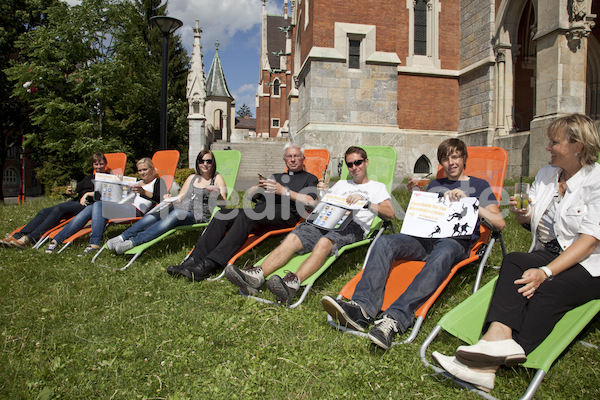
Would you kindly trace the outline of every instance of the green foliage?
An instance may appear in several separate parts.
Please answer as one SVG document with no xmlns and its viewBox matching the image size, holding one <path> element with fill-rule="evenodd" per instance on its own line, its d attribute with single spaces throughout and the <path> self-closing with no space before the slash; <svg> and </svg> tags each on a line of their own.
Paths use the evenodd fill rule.
<svg viewBox="0 0 600 400">
<path fill-rule="evenodd" d="M 250 107 L 245 104 L 243 104 L 237 112 L 237 116 L 240 117 L 248 116 L 248 117 L 252 118 L 252 112 L 250 108 Z"/>
<path fill-rule="evenodd" d="M 182 187 L 186 180 L 190 175 L 195 174 L 195 170 L 191 168 L 184 168 L 182 169 L 177 169 L 174 176 L 174 181 L 181 187 Z"/>
<path fill-rule="evenodd" d="M 370 344 L 368 340 L 336 331 L 328 325 L 320 301 L 323 295 L 335 296 L 344 284 L 360 270 L 367 247 L 346 252 L 315 284 L 303 305 L 293 310 L 247 300 L 226 280 L 195 283 L 169 277 L 165 272 L 166 266 L 180 262 L 198 239 L 199 231 L 175 235 L 148 250 L 125 272 L 115 272 L 97 265 L 124 266 L 126 257 L 106 254 L 95 264 L 76 256 L 86 246 L 87 240 L 81 240 L 62 253 L 49 256 L 38 250 L 1 249 L 3 261 L 0 265 L 0 319 L 3 361 L 0 365 L 1 398 L 10 399 L 52 398 L 73 399 L 96 398 L 120 400 L 143 399 L 479 399 L 476 395 L 461 389 L 423 365 L 419 359 L 419 347 L 441 316 L 469 295 L 475 278 L 475 267 L 465 267 L 457 274 L 430 311 L 415 342 L 408 345 L 399 344 L 384 352 Z M 552 368 L 539 389 L 536 398 L 600 398 L 598 350 L 574 343 Z M 534 373 L 523 368 L 500 368 L 492 395 L 504 399 L 520 397 Z M 21 206 L 0 204 L 0 223 L 11 230 L 31 219 L 39 209 L 55 203 L 45 199 L 34 199 Z M 511 214 L 504 233 L 509 252 L 527 250 L 531 234 L 518 226 Z M 282 237 L 274 237 L 240 259 L 240 266 L 248 265 L 278 244 Z M 596 345 L 600 344 L 600 322 L 597 318 L 579 337 Z M 448 335 L 442 335 L 432 348 L 448 355 L 460 343 Z M 500 247 L 497 242 L 489 265 L 501 265 Z M 395 193 L 401 205 L 406 206 L 408 194 L 402 188 Z M 106 237 L 118 235 L 125 227 L 110 227 Z M 498 273 L 489 267 L 483 276 L 486 282 Z M 259 295 L 273 299 L 268 292 Z"/>
<path fill-rule="evenodd" d="M 141 0 L 133 2 L 122 0 L 84 0 L 72 7 L 64 2 L 57 2 L 47 9 L 45 16 L 46 24 L 21 35 L 15 46 L 20 56 L 5 72 L 13 83 L 12 96 L 31 107 L 30 120 L 33 127 L 27 134 L 27 143 L 38 166 L 37 175 L 46 185 L 53 185 L 57 176 L 59 184 L 71 176 L 78 175 L 88 164 L 89 155 L 97 151 L 111 152 L 120 150 L 135 160 L 155 152 L 159 144 L 160 75 L 162 40 L 157 29 L 151 29 L 149 20 L 153 15 L 166 13 L 166 5 L 160 6 L 157 0 Z M 189 58 L 178 37 L 174 36 L 170 47 L 169 124 L 172 139 L 170 148 L 187 149 L 187 125 L 181 124 L 185 102 L 185 84 Z M 53 168 L 62 163 L 64 168 L 56 174 Z M 30 82 L 30 87 L 22 87 L 24 82 Z"/>
</svg>

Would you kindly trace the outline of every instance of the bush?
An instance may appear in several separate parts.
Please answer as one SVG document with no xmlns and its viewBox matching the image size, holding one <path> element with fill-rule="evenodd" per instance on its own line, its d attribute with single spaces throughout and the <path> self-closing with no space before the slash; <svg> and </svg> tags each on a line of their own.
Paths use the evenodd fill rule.
<svg viewBox="0 0 600 400">
<path fill-rule="evenodd" d="M 174 176 L 174 181 L 180 186 L 178 187 L 182 187 L 186 180 L 189 176 L 195 173 L 195 170 L 191 168 L 185 168 L 181 169 L 177 169 Z"/>
</svg>

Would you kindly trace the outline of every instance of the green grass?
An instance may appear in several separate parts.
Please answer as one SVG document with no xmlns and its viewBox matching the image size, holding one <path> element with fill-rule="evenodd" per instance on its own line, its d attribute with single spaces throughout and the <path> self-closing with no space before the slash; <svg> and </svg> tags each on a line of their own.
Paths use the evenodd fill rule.
<svg viewBox="0 0 600 400">
<path fill-rule="evenodd" d="M 419 346 L 443 314 L 470 294 L 476 267 L 465 267 L 455 278 L 432 309 L 414 344 L 395 346 L 384 353 L 364 339 L 338 332 L 328 325 L 319 300 L 324 295 L 334 295 L 360 268 L 367 247 L 345 253 L 317 282 L 303 305 L 294 310 L 261 304 L 244 298 L 226 281 L 193 283 L 169 277 L 165 272 L 166 265 L 180 262 L 197 239 L 199 233 L 175 234 L 161 245 L 152 247 L 125 272 L 114 272 L 77 257 L 87 242 L 84 238 L 62 254 L 46 255 L 40 250 L 0 249 L 0 322 L 1 340 L 0 397 L 4 399 L 135 399 L 346 399 L 420 398 L 424 399 L 479 398 L 434 375 L 418 358 Z M 551 370 L 536 398 L 599 398 L 600 352 L 575 343 Z M 500 369 L 493 394 L 500 398 L 516 398 L 523 392 L 533 372 L 522 368 Z M 0 221 L 7 232 L 33 217 L 39 209 L 52 203 L 46 199 L 33 199 L 23 206 L 9 205 L 0 206 Z M 513 217 L 509 216 L 505 237 L 508 251 L 527 250 L 530 234 L 517 226 Z M 278 244 L 275 237 L 243 258 L 241 264 L 250 263 Z M 432 348 L 449 354 L 460 343 L 448 335 L 443 335 Z M 597 345 L 600 341 L 600 325 L 597 320 L 582 335 L 582 339 Z M 104 262 L 121 267 L 127 261 L 121 256 L 105 255 Z M 496 246 L 490 264 L 501 265 L 500 246 Z M 401 204 L 406 204 L 408 196 L 401 191 L 395 193 Z M 484 277 L 485 282 L 498 272 L 489 268 Z M 108 238 L 125 228 L 109 228 Z"/>
</svg>

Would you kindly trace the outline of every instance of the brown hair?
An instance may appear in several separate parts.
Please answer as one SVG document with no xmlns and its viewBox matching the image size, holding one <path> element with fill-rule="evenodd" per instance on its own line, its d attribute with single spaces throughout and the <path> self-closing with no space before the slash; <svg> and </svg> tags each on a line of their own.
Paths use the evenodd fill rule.
<svg viewBox="0 0 600 400">
<path fill-rule="evenodd" d="M 465 165 L 468 157 L 467 146 L 462 140 L 454 138 L 444 140 L 438 147 L 437 154 L 438 161 L 441 165 L 442 159 L 449 156 L 455 151 L 462 157 L 463 157 Z"/>
<path fill-rule="evenodd" d="M 366 151 L 362 148 L 357 146 L 350 146 L 346 151 L 344 155 L 344 162 L 349 154 L 357 153 L 356 154 L 360 155 L 363 159 L 368 159 Z"/>
<path fill-rule="evenodd" d="M 204 155 L 209 154 L 211 155 L 213 161 L 211 167 L 210 171 L 209 171 L 211 179 L 215 177 L 217 168 L 217 163 L 213 153 L 209 150 L 207 149 L 203 149 L 198 155 L 196 161 L 196 174 L 199 175 L 201 174 L 200 170 L 199 165 Z"/>
</svg>

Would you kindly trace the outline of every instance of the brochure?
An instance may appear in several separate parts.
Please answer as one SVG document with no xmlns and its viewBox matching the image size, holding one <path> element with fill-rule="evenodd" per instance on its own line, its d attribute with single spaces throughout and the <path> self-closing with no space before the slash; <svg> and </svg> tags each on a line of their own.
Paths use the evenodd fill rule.
<svg viewBox="0 0 600 400">
<path fill-rule="evenodd" d="M 367 202 L 366 200 L 362 200 L 350 205 L 347 202 L 345 197 L 333 194 L 326 194 L 311 213 L 307 219 L 307 221 L 321 228 L 329 230 L 343 230 L 352 220 L 356 212 L 365 206 Z"/>
<path fill-rule="evenodd" d="M 94 179 L 94 190 L 95 192 L 94 196 L 96 201 L 104 201 L 120 203 L 130 197 L 130 186 L 136 183 L 137 179 L 135 177 L 125 176 L 121 177 L 115 175 L 100 173 L 96 173 Z"/>
<path fill-rule="evenodd" d="M 155 212 L 161 211 L 166 208 L 168 207 L 174 202 L 181 198 L 181 195 L 177 195 L 179 196 L 175 196 L 164 199 L 158 204 L 149 211 L 146 213 L 149 214 Z"/>
<path fill-rule="evenodd" d="M 473 232 L 477 222 L 478 216 L 479 202 L 477 198 L 473 197 L 467 197 L 454 202 L 450 201 L 440 193 L 431 192 L 413 191 L 402 226 L 401 233 L 417 237 L 428 238 L 446 238 L 450 237 L 459 238 L 469 238 Z"/>
</svg>

